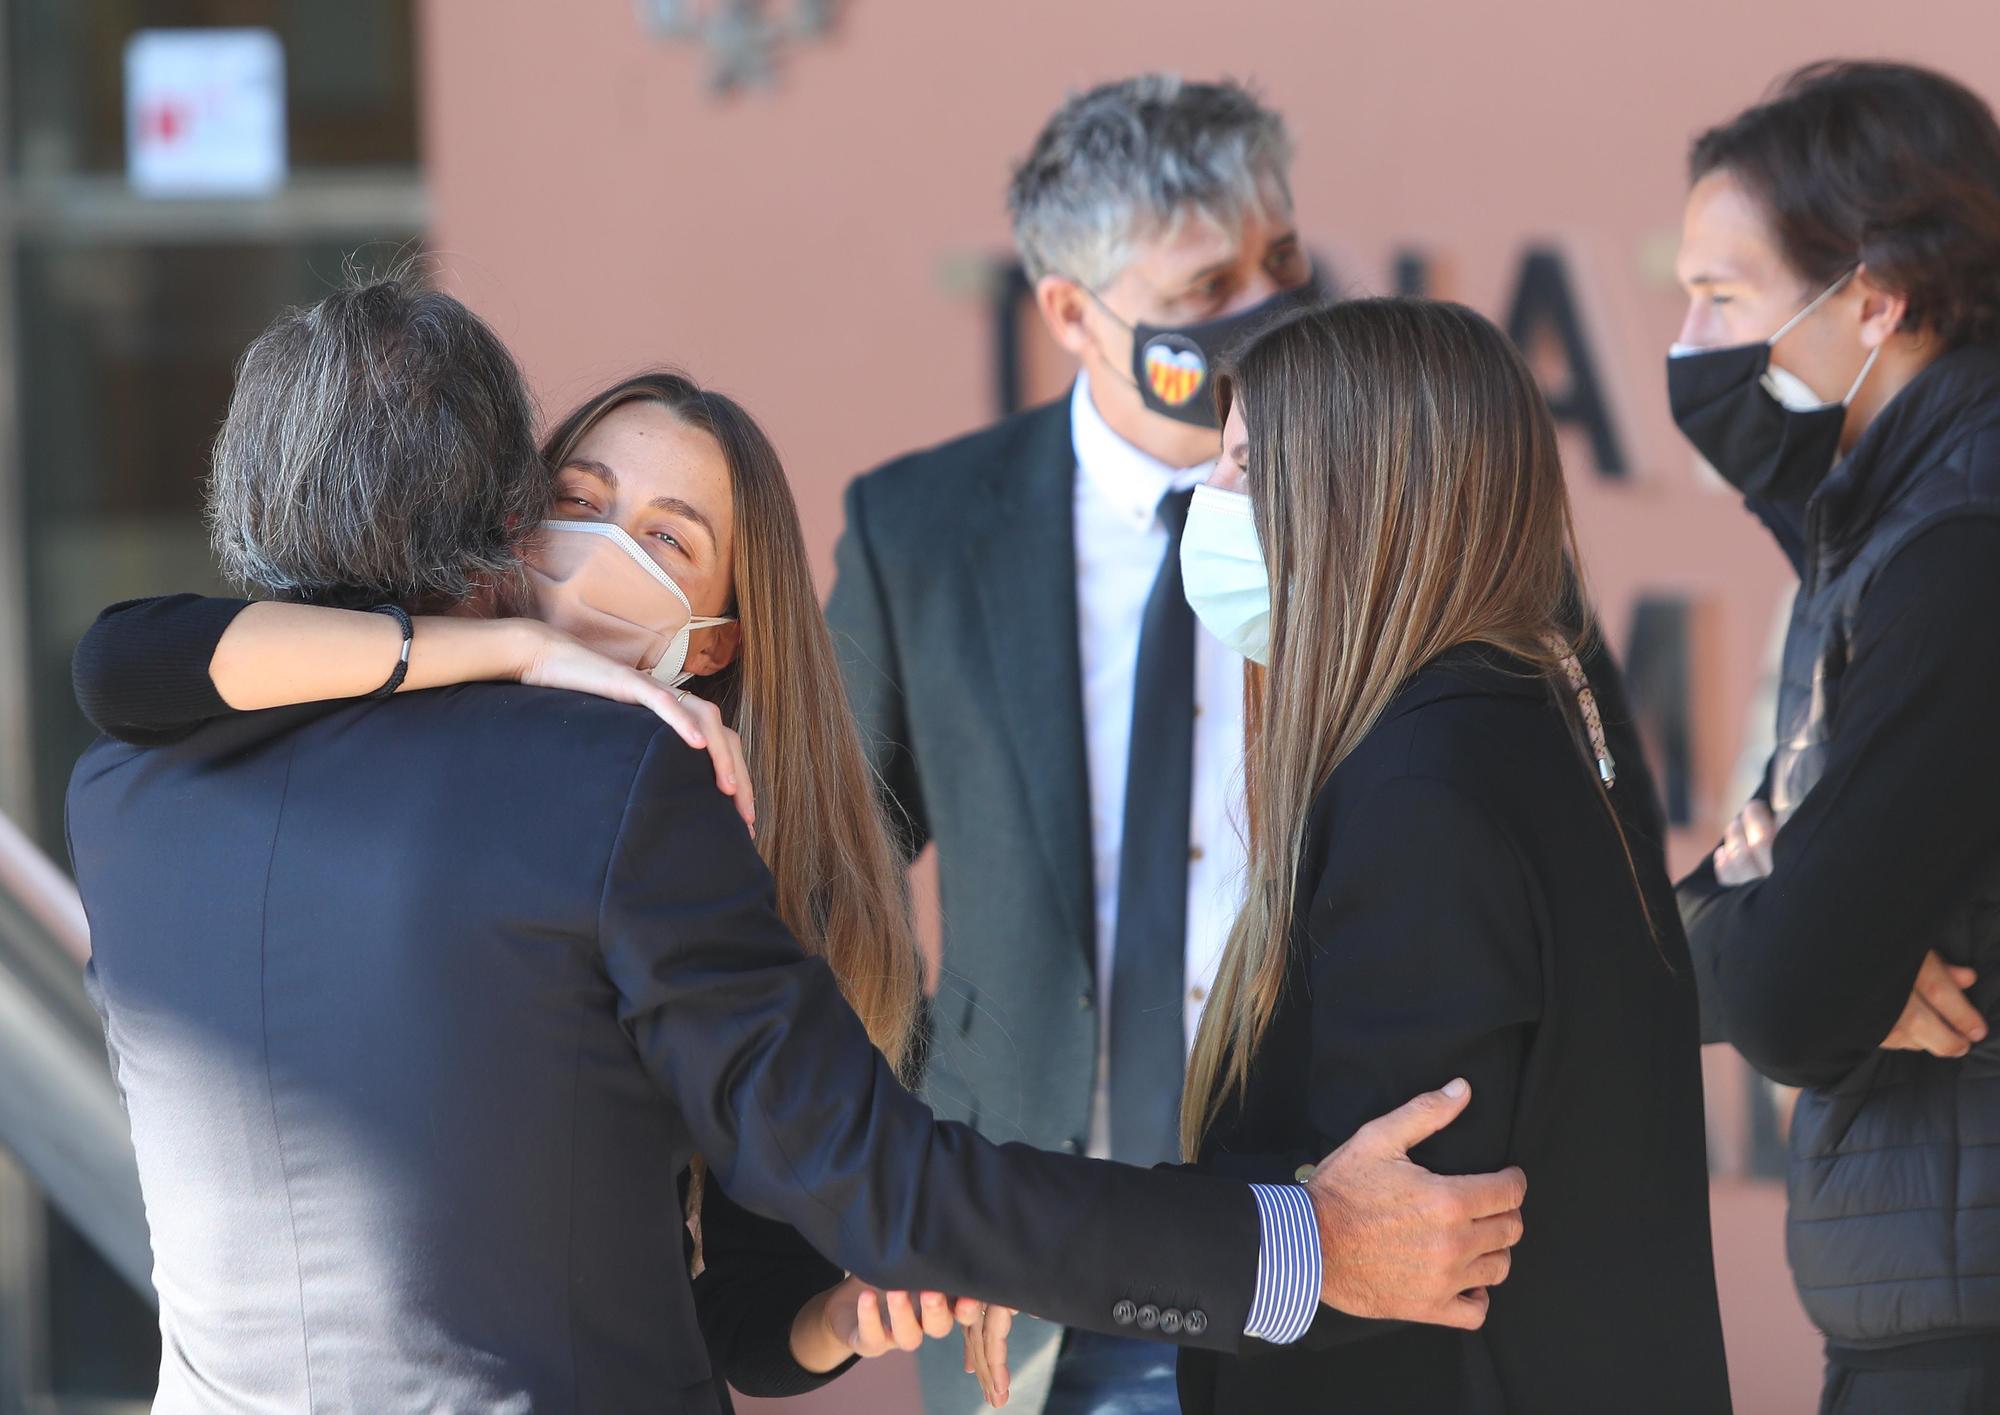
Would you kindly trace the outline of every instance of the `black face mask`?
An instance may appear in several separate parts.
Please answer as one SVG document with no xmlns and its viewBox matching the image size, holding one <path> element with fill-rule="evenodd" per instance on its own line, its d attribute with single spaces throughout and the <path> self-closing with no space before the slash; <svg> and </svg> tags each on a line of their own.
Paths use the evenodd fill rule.
<svg viewBox="0 0 2000 1415">
<path fill-rule="evenodd" d="M 1782 372 L 1768 379 L 1772 346 L 1848 280 L 1845 274 L 1763 343 L 1671 353 L 1667 362 L 1668 392 L 1673 419 L 1688 440 L 1725 480 L 1746 496 L 1773 501 L 1802 501 L 1813 493 L 1836 461 L 1849 403 L 1870 371 L 1879 348 L 1871 352 L 1852 388 L 1842 402 L 1807 406 L 1799 395 L 1783 402 L 1769 384 L 1786 377 Z"/>
<path fill-rule="evenodd" d="M 1322 298 L 1315 279 L 1278 293 L 1248 309 L 1204 322 L 1180 326 L 1127 325 L 1133 336 L 1131 376 L 1147 409 L 1193 426 L 1216 429 L 1220 426 L 1209 387 L 1215 366 L 1262 329 L 1293 310 L 1317 303 Z M 1114 320 L 1126 324 L 1093 290 L 1091 294 Z"/>
</svg>

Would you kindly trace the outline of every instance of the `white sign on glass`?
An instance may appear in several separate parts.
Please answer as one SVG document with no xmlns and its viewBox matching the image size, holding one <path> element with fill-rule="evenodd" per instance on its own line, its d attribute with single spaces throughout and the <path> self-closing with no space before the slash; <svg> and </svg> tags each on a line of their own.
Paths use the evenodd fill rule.
<svg viewBox="0 0 2000 1415">
<path fill-rule="evenodd" d="M 125 76 L 128 177 L 133 188 L 145 194 L 164 196 L 239 196 L 267 194 L 283 186 L 287 171 L 283 48 L 275 32 L 257 28 L 145 29 L 132 35 L 125 49 Z"/>
</svg>

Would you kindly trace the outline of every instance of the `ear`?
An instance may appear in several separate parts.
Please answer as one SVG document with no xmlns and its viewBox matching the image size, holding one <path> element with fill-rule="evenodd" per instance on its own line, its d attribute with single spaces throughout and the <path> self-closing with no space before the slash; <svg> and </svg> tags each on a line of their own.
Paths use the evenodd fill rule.
<svg viewBox="0 0 2000 1415">
<path fill-rule="evenodd" d="M 1862 296 L 1860 313 L 1862 341 L 1865 348 L 1872 350 L 1881 346 L 1901 331 L 1908 308 L 1907 295 L 1888 289 L 1874 280 L 1865 265 L 1857 270 L 1854 281 Z"/>
<path fill-rule="evenodd" d="M 1081 360 L 1093 351 L 1093 342 L 1086 321 L 1090 297 L 1080 284 L 1066 277 L 1051 274 L 1042 276 L 1035 286 L 1036 307 L 1052 337 L 1071 355 Z"/>
<path fill-rule="evenodd" d="M 740 647 L 741 623 L 734 621 L 698 630 L 692 637 L 685 668 L 697 677 L 710 676 L 728 667 L 735 659 Z"/>
</svg>

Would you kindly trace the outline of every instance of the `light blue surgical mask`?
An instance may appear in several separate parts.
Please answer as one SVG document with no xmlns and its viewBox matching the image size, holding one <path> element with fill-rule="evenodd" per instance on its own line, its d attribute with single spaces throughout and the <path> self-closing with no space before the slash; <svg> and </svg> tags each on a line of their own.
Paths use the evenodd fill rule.
<svg viewBox="0 0 2000 1415">
<path fill-rule="evenodd" d="M 1255 525 L 1250 497 L 1204 484 L 1195 488 L 1181 540 L 1182 576 L 1186 598 L 1201 623 L 1217 638 L 1248 660 L 1269 665 L 1271 602 L 1269 575 Z"/>
</svg>

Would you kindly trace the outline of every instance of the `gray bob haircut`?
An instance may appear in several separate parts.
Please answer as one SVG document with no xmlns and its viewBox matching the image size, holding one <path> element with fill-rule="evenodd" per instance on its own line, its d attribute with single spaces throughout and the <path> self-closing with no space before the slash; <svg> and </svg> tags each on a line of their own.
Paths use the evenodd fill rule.
<svg viewBox="0 0 2000 1415">
<path fill-rule="evenodd" d="M 1146 74 L 1097 87 L 1067 100 L 1049 120 L 1014 175 L 1008 199 L 1016 244 L 1031 280 L 1057 273 L 1098 289 L 1122 273 L 1137 242 L 1170 232 L 1191 213 L 1203 214 L 1234 230 L 1245 215 L 1267 207 L 1274 196 L 1289 210 L 1290 139 L 1282 118 L 1236 82 L 1188 83 L 1171 74 Z"/>
<path fill-rule="evenodd" d="M 534 409 L 518 366 L 494 332 L 458 300 L 433 289 L 409 266 L 388 274 L 358 278 L 314 305 L 286 310 L 249 346 L 238 366 L 234 394 L 213 454 L 207 506 L 214 547 L 225 573 L 255 592 L 286 600 L 347 607 L 385 603 L 447 608 L 490 590 L 507 597 L 519 583 L 518 545 L 548 512 L 555 479 L 534 444 Z"/>
</svg>

